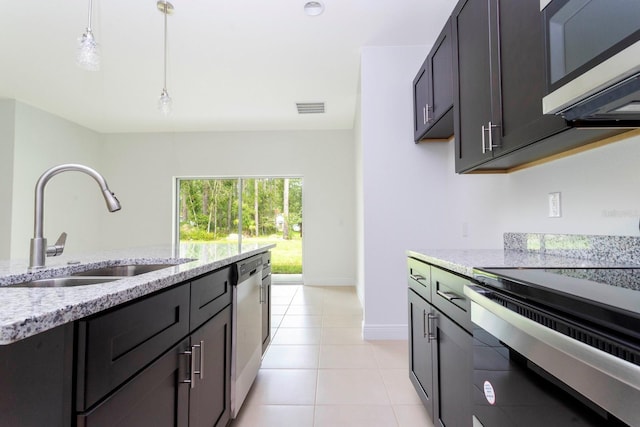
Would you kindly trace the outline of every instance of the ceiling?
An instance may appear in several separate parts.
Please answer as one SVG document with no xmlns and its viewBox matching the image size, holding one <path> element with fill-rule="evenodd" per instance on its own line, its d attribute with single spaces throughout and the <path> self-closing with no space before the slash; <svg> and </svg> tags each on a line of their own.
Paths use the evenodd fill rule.
<svg viewBox="0 0 640 427">
<path fill-rule="evenodd" d="M 309 129 L 352 129 L 359 84 L 361 46 L 431 45 L 457 1 L 451 0 L 323 0 L 326 9 L 321 16 L 309 17 L 303 13 L 304 0 L 170 0 L 176 10 L 168 19 L 168 65 L 167 88 L 173 100 L 173 112 L 166 118 L 157 110 L 157 101 L 163 86 L 163 15 L 156 9 L 156 0 L 93 0 L 93 31 L 101 51 L 101 70 L 96 72 L 83 71 L 74 64 L 77 41 L 87 26 L 88 0 L 0 0 L 4 6 L 0 15 L 0 98 L 16 99 L 102 133 L 132 132 L 211 131 Z M 301 115 L 297 113 L 296 102 L 325 102 L 326 113 Z"/>
</svg>

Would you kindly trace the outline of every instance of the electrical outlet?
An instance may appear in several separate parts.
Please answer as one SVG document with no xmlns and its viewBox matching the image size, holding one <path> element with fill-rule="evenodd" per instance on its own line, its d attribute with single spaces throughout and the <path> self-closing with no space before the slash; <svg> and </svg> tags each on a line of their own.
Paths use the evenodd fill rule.
<svg viewBox="0 0 640 427">
<path fill-rule="evenodd" d="M 548 203 L 549 211 L 548 216 L 553 218 L 554 217 L 561 217 L 561 192 L 553 192 L 548 194 Z"/>
</svg>

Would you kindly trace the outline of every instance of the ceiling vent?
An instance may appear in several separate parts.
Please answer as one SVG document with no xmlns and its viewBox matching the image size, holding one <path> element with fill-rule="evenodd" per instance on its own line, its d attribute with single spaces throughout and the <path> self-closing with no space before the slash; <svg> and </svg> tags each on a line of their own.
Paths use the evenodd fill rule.
<svg viewBox="0 0 640 427">
<path fill-rule="evenodd" d="M 325 113 L 325 106 L 324 102 L 318 102 L 314 103 L 296 103 L 297 109 L 299 114 L 320 114 Z"/>
</svg>

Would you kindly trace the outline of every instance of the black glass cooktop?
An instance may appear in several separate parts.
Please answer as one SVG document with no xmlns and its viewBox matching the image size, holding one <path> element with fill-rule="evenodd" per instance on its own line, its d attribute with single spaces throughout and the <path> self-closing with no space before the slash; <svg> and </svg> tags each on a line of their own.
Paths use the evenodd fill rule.
<svg viewBox="0 0 640 427">
<path fill-rule="evenodd" d="M 640 268 L 554 268 L 552 269 L 542 269 L 546 272 L 568 277 L 576 278 L 611 286 L 620 287 L 640 291 Z"/>
<path fill-rule="evenodd" d="M 523 301 L 587 323 L 629 336 L 635 337 L 634 340 L 640 340 L 640 268 L 474 268 L 474 277 L 481 283 L 503 292 Z"/>
</svg>

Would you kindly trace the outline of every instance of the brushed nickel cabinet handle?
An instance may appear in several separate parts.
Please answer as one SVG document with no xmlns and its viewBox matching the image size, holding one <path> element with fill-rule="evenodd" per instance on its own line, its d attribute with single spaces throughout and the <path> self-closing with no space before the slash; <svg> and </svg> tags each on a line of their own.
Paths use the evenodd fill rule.
<svg viewBox="0 0 640 427">
<path fill-rule="evenodd" d="M 434 332 L 435 328 L 435 322 L 437 318 L 437 315 L 430 313 L 427 315 L 428 321 L 427 320 L 428 328 L 428 337 L 427 335 L 428 342 L 431 342 L 432 340 L 436 340 L 436 336 Z M 432 326 L 433 323 L 433 328 Z"/>
<path fill-rule="evenodd" d="M 200 379 L 204 379 L 204 360 L 205 356 L 204 347 L 204 340 L 201 340 L 199 346 L 197 346 L 200 350 L 199 370 L 198 372 Z"/>
<path fill-rule="evenodd" d="M 193 389 L 195 386 L 195 360 L 193 356 L 193 346 L 191 351 L 188 350 L 186 351 L 178 353 L 181 355 L 187 355 L 189 358 L 190 371 L 189 375 L 189 379 L 181 380 L 180 383 L 183 383 L 190 384 L 190 388 Z"/>
<path fill-rule="evenodd" d="M 464 297 L 458 295 L 452 292 L 446 292 L 439 290 L 437 290 L 437 295 L 438 295 L 444 298 L 450 302 L 451 302 L 456 299 L 464 299 Z"/>
</svg>

